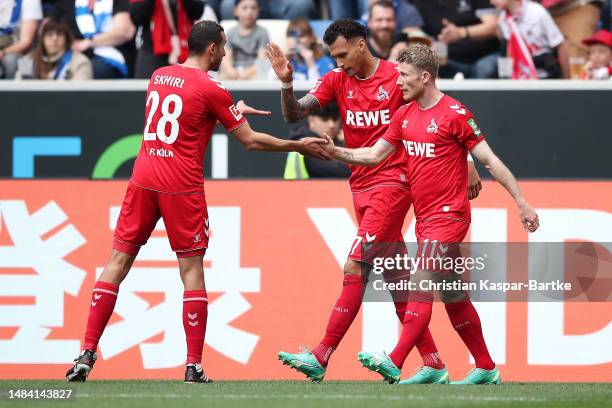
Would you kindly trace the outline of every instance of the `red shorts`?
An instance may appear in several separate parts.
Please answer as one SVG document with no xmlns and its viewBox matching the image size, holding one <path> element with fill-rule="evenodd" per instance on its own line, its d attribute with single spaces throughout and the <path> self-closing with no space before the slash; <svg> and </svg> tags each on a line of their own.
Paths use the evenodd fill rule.
<svg viewBox="0 0 612 408">
<path fill-rule="evenodd" d="M 177 253 L 177 257 L 187 257 L 203 255 L 208 245 L 208 215 L 204 193 L 186 194 L 170 194 L 142 188 L 130 182 L 127 189 L 116 227 L 113 248 L 131 255 L 137 255 L 140 247 L 146 243 L 160 217 L 163 219 L 172 250 Z"/>
<path fill-rule="evenodd" d="M 422 221 L 417 221 L 415 229 L 418 245 L 416 256 L 426 263 L 421 264 L 421 269 L 447 274 L 452 273 L 454 269 L 451 263 L 444 263 L 447 267 L 443 268 L 441 263 L 443 259 L 451 258 L 456 259 L 462 256 L 460 245 L 464 239 L 468 231 L 470 223 L 448 218 L 435 218 Z"/>
<path fill-rule="evenodd" d="M 468 222 L 461 221 L 449 218 L 434 218 L 421 221 L 417 221 L 415 228 L 416 237 L 418 242 L 422 242 L 426 240 L 447 243 L 460 243 L 464 240 L 470 225 Z"/>
<path fill-rule="evenodd" d="M 359 261 L 372 264 L 373 257 L 393 255 L 388 253 L 391 247 L 397 249 L 397 244 L 401 244 L 404 253 L 405 247 L 402 232 L 403 223 L 412 201 L 409 189 L 397 186 L 380 186 L 361 192 L 352 193 L 355 212 L 359 226 L 357 236 L 353 242 L 349 254 L 348 259 Z"/>
</svg>

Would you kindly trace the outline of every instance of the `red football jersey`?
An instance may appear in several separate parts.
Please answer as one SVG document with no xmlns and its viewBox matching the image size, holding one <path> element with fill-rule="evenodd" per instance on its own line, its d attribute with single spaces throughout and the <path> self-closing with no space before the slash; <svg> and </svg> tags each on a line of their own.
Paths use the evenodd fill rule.
<svg viewBox="0 0 612 408">
<path fill-rule="evenodd" d="M 145 115 L 145 125 L 142 144 L 134 166 L 132 181 L 138 186 L 168 193 L 190 193 L 203 191 L 203 164 L 205 152 L 212 135 L 217 120 L 230 132 L 246 122 L 234 105 L 230 92 L 200 69 L 173 65 L 158 69 L 152 74 L 147 91 Z"/>
<path fill-rule="evenodd" d="M 414 209 L 417 220 L 423 220 L 433 218 L 452 218 L 468 222 L 471 220 L 470 206 L 467 194 L 467 152 L 485 138 L 467 107 L 445 94 L 433 107 L 425 110 L 420 108 L 416 102 L 412 102 L 399 109 L 392 118 L 390 127 L 383 138 L 399 150 L 405 150 L 407 154 L 408 175 L 411 187 Z"/>
<path fill-rule="evenodd" d="M 329 72 L 317 81 L 310 94 L 316 97 L 321 105 L 324 106 L 335 100 L 339 106 L 346 147 L 351 148 L 369 147 L 375 144 L 385 133 L 393 115 L 404 103 L 401 91 L 396 83 L 399 74 L 394 63 L 379 59 L 379 63 L 374 75 L 364 79 L 346 75 L 342 69 L 335 69 Z M 382 163 L 375 167 L 355 166 L 349 166 L 352 172 L 350 182 L 352 191 L 361 191 L 379 185 L 398 185 L 407 186 L 406 163 L 403 153 L 399 149 Z"/>
</svg>

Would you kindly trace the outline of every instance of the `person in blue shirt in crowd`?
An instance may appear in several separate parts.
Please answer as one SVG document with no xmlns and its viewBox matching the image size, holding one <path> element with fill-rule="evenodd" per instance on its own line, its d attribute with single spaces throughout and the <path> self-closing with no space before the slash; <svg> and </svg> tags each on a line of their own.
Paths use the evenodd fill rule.
<svg viewBox="0 0 612 408">
<path fill-rule="evenodd" d="M 291 20 L 287 28 L 287 35 L 288 57 L 292 65 L 294 72 L 294 79 L 299 80 L 316 80 L 331 70 L 335 68 L 335 64 L 332 58 L 326 54 L 322 46 L 318 41 L 310 24 L 304 19 L 296 19 Z"/>
</svg>

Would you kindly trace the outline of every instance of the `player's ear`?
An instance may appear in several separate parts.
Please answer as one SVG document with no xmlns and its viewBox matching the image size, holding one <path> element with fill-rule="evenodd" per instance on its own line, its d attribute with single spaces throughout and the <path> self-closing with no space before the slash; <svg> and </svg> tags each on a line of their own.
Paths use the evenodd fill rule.
<svg viewBox="0 0 612 408">
<path fill-rule="evenodd" d="M 431 74 L 427 71 L 423 70 L 421 74 L 422 81 L 425 85 L 426 84 L 430 81 L 431 81 Z"/>
<path fill-rule="evenodd" d="M 365 39 L 361 38 L 358 41 L 358 46 L 360 51 L 363 52 L 365 50 L 366 44 L 366 43 Z"/>
</svg>

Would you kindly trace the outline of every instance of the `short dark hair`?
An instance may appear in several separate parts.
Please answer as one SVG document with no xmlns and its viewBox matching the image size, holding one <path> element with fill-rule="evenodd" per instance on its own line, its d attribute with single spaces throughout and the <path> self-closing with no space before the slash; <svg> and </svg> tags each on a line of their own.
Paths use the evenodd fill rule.
<svg viewBox="0 0 612 408">
<path fill-rule="evenodd" d="M 234 3 L 234 7 L 238 6 L 242 1 L 245 1 L 243 0 L 235 0 Z M 261 7 L 260 1 L 259 0 L 255 0 L 259 8 L 260 7 Z"/>
<path fill-rule="evenodd" d="M 317 111 L 312 112 L 310 115 L 320 117 L 326 119 L 332 118 L 334 119 L 338 119 L 340 114 L 339 113 L 339 109 L 337 103 L 333 102 L 331 102 L 324 107 Z"/>
<path fill-rule="evenodd" d="M 218 45 L 222 42 L 222 38 L 221 34 L 224 30 L 222 26 L 213 21 L 204 20 L 194 24 L 188 38 L 188 49 L 190 55 L 202 55 L 206 50 L 210 44 L 214 43 Z"/>
<path fill-rule="evenodd" d="M 378 0 L 369 5 L 369 15 L 373 14 L 372 13 L 373 8 L 377 6 L 384 8 L 392 9 L 395 14 L 396 10 L 395 7 L 392 1 L 390 0 Z"/>
<path fill-rule="evenodd" d="M 352 19 L 340 19 L 333 22 L 326 30 L 324 34 L 323 40 L 328 46 L 332 44 L 341 36 L 347 40 L 358 37 L 361 38 L 366 39 L 366 27 L 357 21 Z"/>
</svg>

